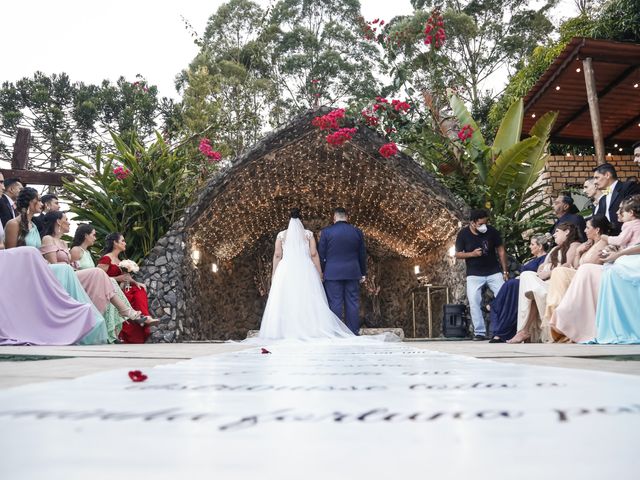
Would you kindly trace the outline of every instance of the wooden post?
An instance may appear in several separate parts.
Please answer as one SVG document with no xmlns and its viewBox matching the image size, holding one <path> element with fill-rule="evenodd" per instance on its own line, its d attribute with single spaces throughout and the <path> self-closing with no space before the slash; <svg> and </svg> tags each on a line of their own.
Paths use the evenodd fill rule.
<svg viewBox="0 0 640 480">
<path fill-rule="evenodd" d="M 604 142 L 600 117 L 598 99 L 598 93 L 596 87 L 595 76 L 592 64 L 592 59 L 588 57 L 583 60 L 585 82 L 593 135 L 597 164 L 599 165 L 605 163 L 605 153 Z"/>
<path fill-rule="evenodd" d="M 28 165 L 31 131 L 27 128 L 19 127 L 14 145 L 11 165 L 11 169 L 0 169 L 0 173 L 6 178 L 19 178 L 25 186 L 29 184 L 56 186 L 63 186 L 63 179 L 70 181 L 74 181 L 74 175 L 63 173 L 32 171 L 27 169 Z"/>
<path fill-rule="evenodd" d="M 30 129 L 19 127 L 17 133 L 12 156 L 11 168 L 17 170 L 26 170 L 28 162 L 31 132 Z"/>
</svg>

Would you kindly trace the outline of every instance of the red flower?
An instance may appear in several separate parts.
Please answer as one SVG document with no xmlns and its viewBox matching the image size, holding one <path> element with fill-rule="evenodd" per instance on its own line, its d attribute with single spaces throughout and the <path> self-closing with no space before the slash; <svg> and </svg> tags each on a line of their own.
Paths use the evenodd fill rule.
<svg viewBox="0 0 640 480">
<path fill-rule="evenodd" d="M 331 134 L 327 135 L 326 139 L 329 144 L 334 146 L 338 146 L 344 144 L 349 140 L 353 138 L 351 137 L 357 132 L 357 128 L 340 128 L 340 129 Z"/>
<path fill-rule="evenodd" d="M 474 131 L 470 124 L 466 124 L 458 133 L 458 138 L 463 142 L 472 137 Z"/>
<path fill-rule="evenodd" d="M 345 116 L 345 109 L 337 109 L 325 115 L 316 117 L 312 121 L 312 125 L 316 126 L 322 130 L 338 129 L 339 127 L 338 121 Z"/>
<path fill-rule="evenodd" d="M 374 127 L 379 125 L 379 118 L 371 114 L 373 113 L 369 110 L 364 110 L 360 113 L 364 118 L 367 125 L 370 126 Z"/>
<path fill-rule="evenodd" d="M 409 103 L 395 99 L 393 99 L 391 104 L 395 111 L 400 112 L 398 111 L 406 112 L 412 107 Z"/>
<path fill-rule="evenodd" d="M 126 179 L 131 173 L 132 172 L 125 167 L 121 166 L 118 166 L 114 168 L 113 173 L 117 179 L 121 181 L 122 180 Z"/>
<path fill-rule="evenodd" d="M 388 158 L 397 154 L 398 150 L 397 146 L 394 142 L 390 142 L 380 147 L 379 152 L 383 157 Z"/>
<path fill-rule="evenodd" d="M 214 151 L 212 147 L 208 138 L 204 138 L 200 140 L 199 148 L 200 152 L 206 156 L 210 162 L 216 162 L 221 160 L 222 156 L 220 152 Z"/>
<path fill-rule="evenodd" d="M 261 354 L 270 354 L 273 352 L 271 352 L 265 348 L 261 348 Z"/>
<path fill-rule="evenodd" d="M 145 381 L 148 377 L 148 376 L 144 374 L 139 370 L 133 370 L 135 371 L 130 371 L 129 370 L 128 375 L 133 382 L 141 382 Z"/>
</svg>

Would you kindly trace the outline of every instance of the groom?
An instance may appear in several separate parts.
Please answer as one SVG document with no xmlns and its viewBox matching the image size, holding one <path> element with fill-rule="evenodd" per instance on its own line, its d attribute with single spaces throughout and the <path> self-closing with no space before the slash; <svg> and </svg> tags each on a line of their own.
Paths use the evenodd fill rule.
<svg viewBox="0 0 640 480">
<path fill-rule="evenodd" d="M 359 284 L 364 282 L 366 274 L 366 251 L 363 233 L 357 228 L 347 222 L 347 214 L 345 208 L 335 208 L 334 213 L 334 224 L 322 230 L 320 238 L 318 250 L 323 271 L 324 284 L 330 309 L 338 318 L 343 319 L 343 309 L 345 313 L 345 324 L 357 336 L 360 326 L 359 310 L 360 292 Z"/>
</svg>

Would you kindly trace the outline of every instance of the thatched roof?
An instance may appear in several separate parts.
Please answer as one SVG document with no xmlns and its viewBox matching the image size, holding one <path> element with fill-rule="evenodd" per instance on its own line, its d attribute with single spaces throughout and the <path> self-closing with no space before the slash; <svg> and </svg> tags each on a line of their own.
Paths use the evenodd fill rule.
<svg viewBox="0 0 640 480">
<path fill-rule="evenodd" d="M 266 235 L 273 235 L 286 227 L 289 210 L 294 207 L 301 207 L 307 225 L 325 225 L 329 223 L 334 207 L 343 206 L 348 210 L 351 222 L 361 228 L 367 237 L 394 253 L 409 257 L 420 256 L 435 248 L 447 246 L 458 229 L 464 205 L 410 157 L 401 154 L 385 159 L 377 151 L 386 141 L 375 132 L 362 126 L 351 140 L 338 148 L 328 145 L 325 139 L 326 133 L 310 125 L 313 117 L 327 113 L 327 108 L 302 114 L 283 128 L 268 135 L 253 148 L 234 160 L 231 167 L 217 173 L 208 183 L 195 203 L 186 212 L 184 224 L 195 247 L 203 248 L 220 259 L 232 259 Z"/>
</svg>

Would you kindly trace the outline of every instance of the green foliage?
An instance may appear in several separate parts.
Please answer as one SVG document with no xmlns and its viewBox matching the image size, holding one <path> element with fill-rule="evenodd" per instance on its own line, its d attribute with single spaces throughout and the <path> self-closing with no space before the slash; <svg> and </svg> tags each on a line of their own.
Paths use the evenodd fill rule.
<svg viewBox="0 0 640 480">
<path fill-rule="evenodd" d="M 224 156 L 234 156 L 240 154 L 261 137 L 278 94 L 269 63 L 268 44 L 262 39 L 266 12 L 257 4 L 249 0 L 232 0 L 223 5 L 210 17 L 203 37 L 197 42 L 201 48 L 198 54 L 187 69 L 180 74 L 178 85 L 183 94 L 183 136 L 194 137 L 185 145 L 188 154 L 195 154 L 200 137 L 207 136 Z"/>
<path fill-rule="evenodd" d="M 471 163 L 479 175 L 462 177 L 459 170 L 455 170 L 442 177 L 443 181 L 459 195 L 473 208 L 491 208 L 493 222 L 502 234 L 509 251 L 522 261 L 528 254 L 526 235 L 544 228 L 550 208 L 542 199 L 542 191 L 545 185 L 537 182 L 546 162 L 548 143 L 548 136 L 557 116 L 556 112 L 551 112 L 541 117 L 532 128 L 527 139 L 520 140 L 523 117 L 523 104 L 521 98 L 511 105 L 501 122 L 493 145 L 486 145 L 481 135 L 476 135 L 477 124 L 473 120 L 460 98 L 453 94 L 450 99 L 452 108 L 462 125 L 471 125 L 474 130 L 474 135 L 464 143 L 460 149 L 452 151 L 453 155 L 457 155 L 461 163 Z"/>
<path fill-rule="evenodd" d="M 494 98 L 499 92 L 488 91 L 485 87 L 492 76 L 505 69 L 513 69 L 538 45 L 545 41 L 554 28 L 547 14 L 557 0 L 549 0 L 534 8 L 529 3 L 518 0 L 490 0 L 479 2 L 472 0 L 447 0 L 443 1 L 415 0 L 411 2 L 416 10 L 411 16 L 397 18 L 391 21 L 385 32 L 398 41 L 389 48 L 395 51 L 392 58 L 398 66 L 394 73 L 403 80 L 393 84 L 403 84 L 405 79 L 434 93 L 444 94 L 447 87 L 455 87 L 460 97 L 469 104 L 481 123 Z M 438 6 L 443 11 L 447 39 L 437 55 L 433 49 L 425 49 L 423 44 L 425 21 L 429 15 L 426 11 Z"/>
<path fill-rule="evenodd" d="M 90 161 L 70 156 L 70 171 L 77 176 L 75 182 L 65 182 L 64 195 L 69 202 L 71 211 L 76 215 L 75 219 L 81 222 L 90 222 L 96 229 L 100 243 L 108 233 L 118 231 L 124 234 L 127 240 L 127 255 L 136 261 L 145 257 L 160 238 L 179 217 L 190 199 L 195 187 L 188 160 L 167 145 L 162 136 L 156 133 L 154 141 L 146 146 L 137 139 L 126 141 L 114 132 L 111 136 L 116 152 L 104 155 L 100 146 Z M 120 181 L 113 172 L 117 165 L 126 168 L 131 173 Z"/>
</svg>

